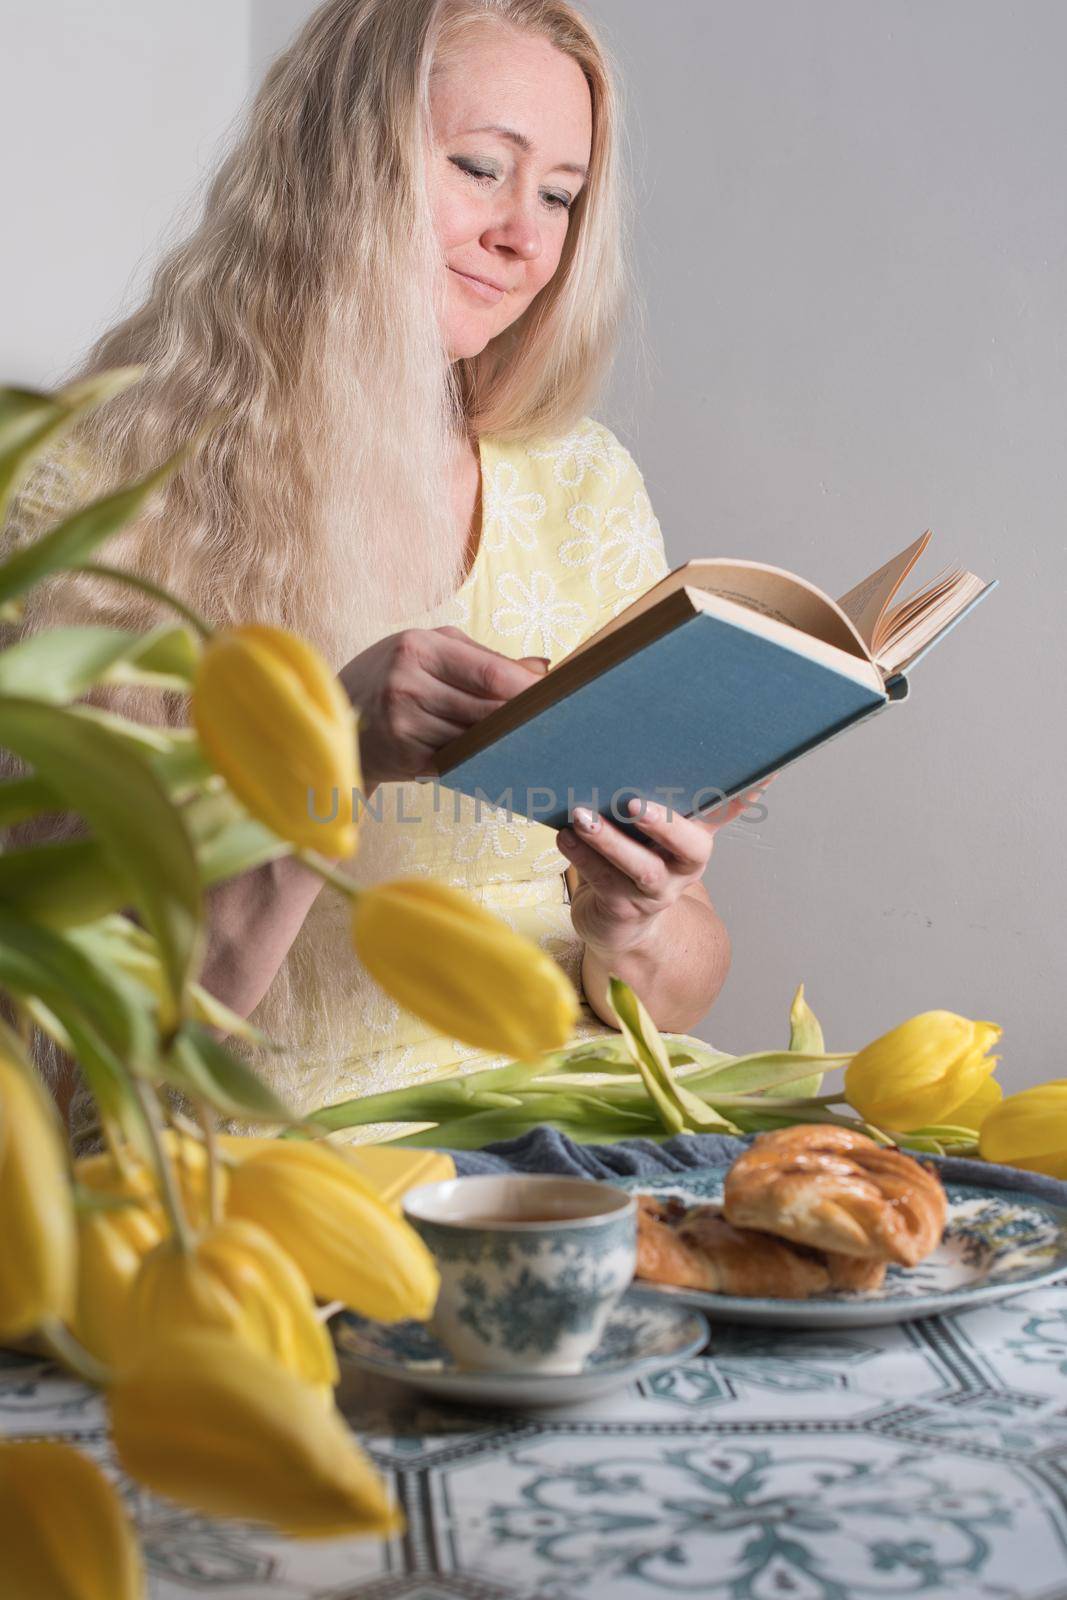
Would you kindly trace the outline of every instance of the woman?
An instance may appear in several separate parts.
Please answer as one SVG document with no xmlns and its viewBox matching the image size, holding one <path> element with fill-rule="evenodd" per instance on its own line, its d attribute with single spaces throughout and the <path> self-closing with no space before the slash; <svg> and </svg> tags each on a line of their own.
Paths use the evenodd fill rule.
<svg viewBox="0 0 1067 1600">
<path fill-rule="evenodd" d="M 701 883 L 715 831 L 746 804 L 740 800 L 704 824 L 648 809 L 642 846 L 597 817 L 557 833 L 428 784 L 437 748 L 517 692 L 667 571 L 662 539 L 636 466 L 619 442 L 586 414 L 611 355 L 623 301 L 616 97 L 607 58 L 587 22 L 563 0 L 327 0 L 267 74 L 242 135 L 211 184 L 202 221 L 161 263 L 145 304 L 98 342 L 79 375 L 139 362 L 145 379 L 94 416 L 23 502 L 18 529 L 30 532 L 63 501 L 147 469 L 220 409 L 226 419 L 108 559 L 137 566 L 219 621 L 256 618 L 301 630 L 328 656 L 358 710 L 368 810 L 352 875 L 359 883 L 415 872 L 454 882 L 548 949 L 585 992 L 580 1037 L 612 1029 L 607 974 L 629 981 L 663 1030 L 691 1028 L 712 1004 L 729 967 L 728 937 Z M 205 985 L 291 1048 L 260 1065 L 300 1108 L 422 1080 L 488 1058 L 429 1032 L 375 989 L 349 952 L 345 906 L 298 864 L 281 861 L 214 889 Z M 129 626 L 157 620 L 142 598 L 83 577 L 54 583 L 30 625 L 85 615 Z M 128 714 L 159 722 L 159 701 L 126 689 L 110 696 Z"/>
</svg>

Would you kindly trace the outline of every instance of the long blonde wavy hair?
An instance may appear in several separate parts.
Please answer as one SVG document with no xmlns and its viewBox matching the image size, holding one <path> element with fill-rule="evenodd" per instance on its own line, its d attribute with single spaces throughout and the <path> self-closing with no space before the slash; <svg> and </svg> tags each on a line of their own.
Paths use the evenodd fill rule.
<svg viewBox="0 0 1067 1600">
<path fill-rule="evenodd" d="M 216 413 L 223 418 L 135 525 L 108 546 L 105 558 L 167 585 L 216 624 L 255 619 L 294 628 L 316 643 L 336 670 L 375 640 L 452 595 L 463 580 L 465 546 L 452 525 L 450 486 L 458 441 L 465 435 L 524 441 L 565 431 L 590 409 L 611 359 L 626 298 L 618 91 L 610 59 L 589 23 L 565 0 L 326 0 L 272 64 L 226 157 L 209 181 L 198 225 L 161 258 L 143 303 L 99 338 L 70 380 L 132 363 L 145 369 L 141 381 L 86 420 L 76 434 L 78 499 L 141 475 L 182 446 Z M 450 364 L 438 324 L 444 282 L 428 192 L 431 81 L 472 27 L 508 27 L 542 36 L 580 65 L 591 91 L 593 135 L 589 176 L 572 209 L 557 272 L 520 317 L 477 355 Z M 159 621 L 164 613 L 142 595 L 85 574 L 54 580 L 27 610 L 26 628 L 89 619 L 131 628 Z M 144 722 L 184 721 L 180 699 L 126 687 L 95 697 Z M 293 1033 L 286 963 L 273 984 L 267 1025 Z"/>
</svg>

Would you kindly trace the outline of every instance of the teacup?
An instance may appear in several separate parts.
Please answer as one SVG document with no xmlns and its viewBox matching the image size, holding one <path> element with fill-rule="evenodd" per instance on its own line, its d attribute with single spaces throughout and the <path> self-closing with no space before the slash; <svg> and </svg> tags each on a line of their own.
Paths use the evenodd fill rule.
<svg viewBox="0 0 1067 1600">
<path fill-rule="evenodd" d="M 461 1366 L 471 1369 L 561 1374 L 579 1372 L 599 1342 L 612 1309 L 631 1282 L 636 1260 L 636 1202 L 624 1190 L 589 1180 L 522 1175 L 464 1177 L 415 1188 L 404 1196 L 403 1211 L 436 1258 L 442 1284 L 431 1328 Z"/>
</svg>

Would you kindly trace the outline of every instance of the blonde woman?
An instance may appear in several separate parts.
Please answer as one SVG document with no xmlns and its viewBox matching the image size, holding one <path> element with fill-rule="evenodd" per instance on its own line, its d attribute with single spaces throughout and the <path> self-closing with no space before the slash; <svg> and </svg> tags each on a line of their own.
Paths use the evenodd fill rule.
<svg viewBox="0 0 1067 1600">
<path fill-rule="evenodd" d="M 690 1029 L 711 1007 L 729 967 L 728 936 L 701 883 L 715 832 L 744 802 L 703 823 L 649 809 L 640 845 L 609 821 L 580 814 L 560 833 L 427 782 L 440 746 L 519 691 L 667 571 L 661 535 L 635 464 L 616 437 L 588 416 L 612 352 L 624 298 L 617 94 L 606 54 L 589 23 L 564 0 L 327 0 L 269 70 L 240 137 L 211 183 L 201 220 L 160 264 L 145 303 L 100 339 L 78 375 L 133 362 L 145 366 L 144 381 L 96 415 L 23 498 L 13 533 L 24 536 L 61 505 L 156 464 L 220 409 L 227 420 L 109 556 L 167 584 L 216 621 L 257 618 L 300 630 L 324 651 L 361 714 L 361 755 L 370 804 L 352 874 L 359 883 L 420 873 L 457 884 L 558 958 L 584 996 L 580 1037 L 612 1030 L 607 974 L 628 980 L 664 1031 Z M 488 1060 L 403 1014 L 363 974 L 348 946 L 345 905 L 296 863 L 282 861 L 234 879 L 211 892 L 206 985 L 289 1047 L 261 1065 L 299 1108 L 414 1082 Z M 144 626 L 150 602 L 85 576 L 54 583 L 26 626 L 77 616 Z M 143 721 L 182 720 L 183 707 L 125 689 L 109 699 Z"/>
</svg>

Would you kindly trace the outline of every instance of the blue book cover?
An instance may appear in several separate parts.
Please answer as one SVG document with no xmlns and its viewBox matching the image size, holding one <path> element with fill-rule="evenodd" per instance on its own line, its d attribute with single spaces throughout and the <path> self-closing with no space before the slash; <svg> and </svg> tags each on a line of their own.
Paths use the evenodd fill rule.
<svg viewBox="0 0 1067 1600">
<path fill-rule="evenodd" d="M 438 753 L 440 783 L 475 799 L 560 829 L 570 821 L 575 805 L 586 804 L 639 840 L 645 837 L 625 807 L 632 796 L 668 805 L 685 816 L 707 811 L 908 693 L 903 673 L 885 674 L 857 638 L 854 652 L 803 632 L 770 608 L 736 603 L 717 593 L 665 582 L 669 592 L 651 604 L 636 602 L 634 619 L 608 629 L 553 668 L 545 678 L 470 728 Z"/>
</svg>

